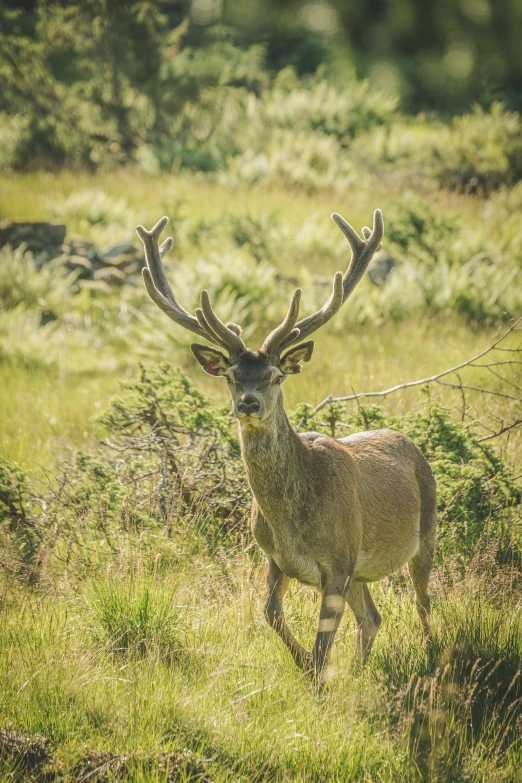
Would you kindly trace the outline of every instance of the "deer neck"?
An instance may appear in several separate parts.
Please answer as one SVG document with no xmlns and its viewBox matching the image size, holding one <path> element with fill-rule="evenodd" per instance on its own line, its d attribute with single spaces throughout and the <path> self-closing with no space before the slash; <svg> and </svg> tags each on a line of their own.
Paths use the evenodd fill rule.
<svg viewBox="0 0 522 783">
<path fill-rule="evenodd" d="M 290 509 L 298 506 L 300 499 L 306 496 L 306 471 L 304 465 L 308 451 L 302 441 L 292 428 L 287 417 L 281 400 L 272 414 L 258 427 L 249 427 L 240 425 L 240 439 L 242 455 L 251 488 L 257 502 L 267 521 L 276 520 L 282 515 L 288 515 Z"/>
</svg>

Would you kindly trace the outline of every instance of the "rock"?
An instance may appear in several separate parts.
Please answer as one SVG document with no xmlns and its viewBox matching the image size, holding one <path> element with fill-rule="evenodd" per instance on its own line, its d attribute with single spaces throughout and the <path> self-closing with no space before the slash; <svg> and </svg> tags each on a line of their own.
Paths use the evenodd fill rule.
<svg viewBox="0 0 522 783">
<path fill-rule="evenodd" d="M 106 266 L 95 271 L 93 276 L 95 280 L 101 280 L 110 285 L 120 286 L 124 284 L 126 279 L 126 273 L 116 267 Z"/>
<path fill-rule="evenodd" d="M 122 268 L 122 271 L 124 271 L 126 275 L 134 275 L 141 271 L 142 266 L 135 262 L 134 262 L 127 265 Z"/>
<path fill-rule="evenodd" d="M 93 271 L 106 265 L 103 256 L 95 244 L 85 239 L 75 239 L 70 242 L 66 248 L 66 253 L 69 257 L 78 256 L 87 259 L 91 264 Z"/>
<path fill-rule="evenodd" d="M 80 289 L 84 290 L 85 289 L 90 291 L 103 293 L 107 294 L 111 293 L 111 288 L 105 281 L 101 280 L 80 280 L 78 284 Z"/>
<path fill-rule="evenodd" d="M 21 244 L 26 243 L 28 251 L 36 254 L 44 250 L 51 248 L 61 247 L 64 241 L 66 233 L 66 225 L 47 222 L 27 222 L 5 221 L 0 224 L 0 248 L 8 244 L 14 249 L 18 248 Z"/>
<path fill-rule="evenodd" d="M 368 275 L 371 281 L 375 286 L 382 287 L 397 263 L 395 259 L 388 253 L 378 253 L 370 263 L 367 270 Z"/>
<path fill-rule="evenodd" d="M 49 261 L 61 255 L 66 232 L 66 225 L 47 222 L 31 222 L 5 221 L 0 224 L 0 248 L 9 245 L 14 249 L 26 244 L 26 251 L 34 255 L 35 265 L 39 268 Z"/>
<path fill-rule="evenodd" d="M 121 265 L 130 262 L 141 262 L 142 267 L 144 263 L 144 258 L 142 253 L 132 244 L 121 244 L 113 247 L 104 253 L 103 254 L 103 258 L 112 265 Z"/>
<path fill-rule="evenodd" d="M 130 275 L 136 275 L 142 268 L 145 262 L 142 253 L 131 243 L 123 243 L 112 247 L 103 254 L 92 241 L 77 237 L 64 245 L 66 230 L 65 225 L 46 222 L 6 222 L 0 223 L 0 248 L 6 245 L 16 248 L 25 243 L 28 252 L 33 253 L 35 264 L 38 269 L 51 260 L 60 256 L 65 269 L 76 273 L 75 278 L 78 282 L 79 287 L 88 288 L 94 291 L 110 292 L 112 286 L 122 286 Z"/>
<path fill-rule="evenodd" d="M 87 257 L 79 255 L 72 255 L 68 256 L 66 255 L 64 263 L 64 267 L 70 271 L 74 271 L 78 272 L 77 279 L 92 279 L 93 275 L 93 264 Z"/>
</svg>

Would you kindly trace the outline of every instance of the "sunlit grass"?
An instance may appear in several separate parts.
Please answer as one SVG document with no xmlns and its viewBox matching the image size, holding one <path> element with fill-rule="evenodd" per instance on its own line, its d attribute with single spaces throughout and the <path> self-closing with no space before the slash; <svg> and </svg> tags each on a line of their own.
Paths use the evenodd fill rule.
<svg viewBox="0 0 522 783">
<path fill-rule="evenodd" d="M 201 372 L 189 349 L 172 344 L 171 352 L 149 350 L 148 360 L 133 354 L 132 345 L 123 353 L 116 350 L 109 335 L 106 343 L 89 349 L 89 369 L 81 371 L 81 359 L 73 346 L 62 351 L 59 363 L 46 367 L 0 362 L 0 455 L 30 466 L 54 466 L 63 453 L 78 446 L 87 446 L 95 433 L 101 433 L 92 420 L 106 407 L 108 398 L 118 391 L 120 379 L 138 374 L 138 361 L 151 364 L 164 359 L 182 368 L 211 398 L 226 402 L 229 397 L 225 383 Z M 457 364 L 487 346 L 494 338 L 494 330 L 484 330 L 478 333 L 461 323 L 442 318 L 424 322 L 408 321 L 393 326 L 387 325 L 359 327 L 344 335 L 330 325 L 318 336 L 313 358 L 300 375 L 287 381 L 284 390 L 287 407 L 291 411 L 299 402 L 317 404 L 329 395 L 339 396 L 386 389 L 397 384 L 426 377 Z M 417 388 L 402 391 L 387 398 L 384 403 L 394 413 L 399 414 L 423 404 Z M 435 387 L 431 394 L 461 411 L 461 399 L 453 390 Z M 488 410 L 508 410 L 506 403 L 486 401 L 478 399 L 470 412 L 480 418 L 486 405 Z M 171 332 L 177 328 L 159 312 L 155 330 Z M 513 455 L 519 439 L 514 435 Z"/>
<path fill-rule="evenodd" d="M 286 650 L 263 620 L 263 576 L 242 556 L 236 557 L 233 582 L 225 578 L 217 565 L 201 555 L 192 562 L 165 563 L 162 569 L 137 563 L 127 545 L 119 554 L 120 567 L 131 567 L 133 588 L 125 594 L 144 595 L 153 578 L 157 589 L 149 594 L 149 611 L 162 610 L 164 596 L 170 595 L 171 614 L 164 613 L 160 631 L 184 640 L 173 659 L 157 653 L 158 627 L 145 623 L 140 626 L 140 645 L 118 653 L 101 643 L 93 631 L 93 613 L 84 611 L 96 593 L 104 602 L 110 592 L 103 585 L 103 572 L 77 583 L 73 570 L 51 596 L 36 593 L 31 596 L 6 587 L 2 590 L 1 683 L 0 706 L 6 722 L 49 737 L 70 766 L 87 748 L 117 753 L 155 753 L 187 747 L 208 762 L 220 779 L 299 780 L 421 780 L 430 768 L 433 780 L 482 772 L 501 763 L 504 776 L 492 780 L 516 780 L 516 726 L 521 714 L 519 674 L 522 634 L 516 584 L 489 582 L 489 594 L 472 580 L 448 596 L 441 587 L 435 589 L 432 651 L 424 646 L 411 588 L 382 583 L 371 588 L 384 620 L 370 664 L 364 671 L 353 665 L 354 621 L 347 611 L 333 654 L 334 676 L 325 695 L 317 698 L 309 682 L 296 670 Z M 288 618 L 299 637 L 309 644 L 318 615 L 310 590 L 296 586 L 288 597 Z M 179 638 L 176 616 L 182 610 L 185 634 Z"/>
<path fill-rule="evenodd" d="M 30 467 L 53 468 L 73 448 L 84 447 L 91 443 L 95 430 L 91 419 L 105 407 L 107 396 L 117 391 L 117 379 L 102 372 L 85 375 L 63 371 L 58 368 L 26 367 L 9 364 L 0 364 L 0 453 L 5 457 Z"/>
</svg>

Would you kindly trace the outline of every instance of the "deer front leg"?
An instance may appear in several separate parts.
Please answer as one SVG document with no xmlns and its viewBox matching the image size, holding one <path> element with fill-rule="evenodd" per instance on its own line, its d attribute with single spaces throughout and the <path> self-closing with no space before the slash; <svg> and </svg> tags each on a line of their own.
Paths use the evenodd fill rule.
<svg viewBox="0 0 522 783">
<path fill-rule="evenodd" d="M 309 671 L 312 667 L 312 656 L 295 638 L 286 623 L 283 610 L 283 600 L 291 579 L 285 575 L 273 560 L 268 558 L 268 595 L 265 607 L 265 615 L 268 622 L 281 638 L 289 650 L 297 666 L 304 671 Z"/>
<path fill-rule="evenodd" d="M 345 609 L 346 597 L 349 585 L 350 579 L 349 576 L 344 583 L 336 581 L 328 581 L 323 592 L 317 633 L 312 652 L 313 672 L 320 690 L 328 679 L 326 670 L 335 636 Z"/>
</svg>

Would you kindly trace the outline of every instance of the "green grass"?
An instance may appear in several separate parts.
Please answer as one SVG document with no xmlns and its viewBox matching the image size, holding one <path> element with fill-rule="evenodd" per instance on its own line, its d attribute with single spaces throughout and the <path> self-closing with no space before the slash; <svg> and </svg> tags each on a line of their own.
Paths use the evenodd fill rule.
<svg viewBox="0 0 522 783">
<path fill-rule="evenodd" d="M 106 566 L 81 583 L 72 574 L 49 594 L 29 593 L 5 586 L 2 591 L 1 682 L 0 706 L 4 724 L 47 736 L 66 770 L 71 770 L 88 751 L 151 755 L 189 748 L 204 764 L 212 780 L 398 780 L 516 780 L 522 758 L 517 728 L 522 716 L 520 673 L 522 626 L 519 608 L 520 584 L 490 574 L 488 596 L 472 576 L 450 595 L 435 586 L 433 650 L 424 647 L 410 587 L 388 580 L 372 589 L 384 620 L 369 667 L 362 670 L 353 665 L 354 622 L 347 612 L 335 647 L 333 664 L 336 674 L 324 696 L 316 697 L 309 683 L 296 671 L 285 649 L 263 620 L 263 578 L 244 555 L 234 556 L 226 576 L 214 562 L 200 555 L 191 562 L 167 561 L 158 568 L 159 552 L 147 566 L 126 542 L 117 555 L 120 570 L 131 569 L 131 590 Z M 317 612 L 309 591 L 296 585 L 289 596 L 288 619 L 300 638 L 310 644 Z M 99 641 L 99 635 L 114 629 L 115 606 L 117 620 L 147 616 L 135 641 L 119 650 Z M 184 640 L 172 658 L 158 642 L 158 632 Z M 179 616 L 166 607 L 165 595 L 176 612 L 183 611 L 184 635 L 179 637 Z"/>
<path fill-rule="evenodd" d="M 108 339 L 106 344 L 91 348 L 89 359 L 92 369 L 83 371 L 76 350 L 63 351 L 60 364 L 46 367 L 0 361 L 0 455 L 30 467 L 52 466 L 71 449 L 91 443 L 94 435 L 102 432 L 92 421 L 106 407 L 107 399 L 117 393 L 119 381 L 138 374 L 138 361 L 143 360 L 151 366 L 163 359 L 181 367 L 210 397 L 228 402 L 228 391 L 223 381 L 212 379 L 201 372 L 187 347 L 172 344 L 168 353 L 151 350 L 145 359 L 138 353 L 134 356 L 131 347 L 123 353 L 118 353 Z M 408 321 L 394 326 L 384 325 L 354 328 L 347 334 L 340 333 L 331 324 L 318 336 L 313 358 L 298 377 L 290 379 L 285 386 L 285 397 L 289 411 L 302 402 L 317 404 L 331 393 L 337 396 L 384 389 L 406 381 L 427 377 L 454 365 L 478 352 L 493 341 L 496 329 L 485 329 L 478 333 L 461 323 L 439 317 L 424 322 Z M 393 413 L 399 414 L 421 405 L 419 388 L 400 391 L 385 402 Z M 486 411 L 506 415 L 511 403 L 484 400 L 475 395 L 476 400 L 471 412 L 480 418 Z M 433 389 L 434 396 L 460 410 L 461 400 L 451 389 Z M 159 311 L 155 327 L 160 343 L 162 329 L 171 332 L 176 328 Z M 520 440 L 516 431 L 511 437 L 511 454 L 515 457 Z"/>
<path fill-rule="evenodd" d="M 333 665 L 336 674 L 324 695 L 317 698 L 263 618 L 264 568 L 254 550 L 209 550 L 197 531 L 199 509 L 169 537 L 154 523 L 139 529 L 118 529 L 111 538 L 92 531 L 83 536 L 80 506 L 72 526 L 62 528 L 54 550 L 43 554 L 38 582 L 30 586 L 14 578 L 6 562 L 0 572 L 0 729 L 49 738 L 48 780 L 90 779 L 117 779 L 139 781 L 195 780 L 200 773 L 216 783 L 243 781 L 344 781 L 424 783 L 520 783 L 522 763 L 521 729 L 522 585 L 517 565 L 498 567 L 492 554 L 482 552 L 461 577 L 448 561 L 433 575 L 434 635 L 431 650 L 424 646 L 409 581 L 400 575 L 373 586 L 372 592 L 384 619 L 370 662 L 364 670 L 353 665 L 355 623 L 347 612 L 334 648 Z M 150 366 L 164 359 L 181 366 L 203 391 L 220 401 L 228 398 L 226 385 L 201 373 L 188 348 L 191 340 L 133 288 L 105 297 L 73 297 L 63 304 L 56 333 L 43 333 L 24 323 L 24 302 L 2 318 L 0 352 L 0 455 L 33 469 L 37 477 L 56 473 L 64 457 L 79 448 L 90 450 L 103 431 L 94 421 L 124 378 L 137 375 L 140 360 Z M 392 180 L 343 199 L 271 189 L 228 188 L 219 181 L 195 176 L 148 176 L 123 169 L 94 177 L 84 173 L 18 175 L 2 180 L 0 214 L 6 218 L 47 219 L 64 213 L 70 236 L 84 233 L 102 246 L 132 239 L 137 221 L 149 227 L 161 214 L 180 215 L 179 257 L 192 276 L 181 280 L 185 304 L 190 305 L 194 254 L 185 259 L 192 221 L 273 214 L 299 226 L 315 215 L 328 224 L 330 211 L 338 210 L 357 226 L 369 222 L 374 206 L 392 210 L 400 188 Z M 492 342 L 498 325 L 473 326 L 450 314 L 421 313 L 398 322 L 370 320 L 365 326 L 331 322 L 317 337 L 314 357 L 301 374 L 284 385 L 288 409 L 326 397 L 380 389 L 433 374 L 468 358 Z M 272 261 L 284 275 L 330 274 L 339 266 L 340 255 L 311 252 L 303 262 L 288 238 Z M 309 589 L 293 585 L 288 600 L 288 620 L 300 639 L 311 646 L 318 606 Z M 448 216 L 455 211 L 477 229 L 487 217 L 488 202 L 440 191 L 428 194 Z M 512 401 L 469 394 L 470 414 L 496 421 L 511 417 L 517 405 Z M 43 780 L 44 772 L 21 767 L 23 760 L 0 753 L 0 780 Z M 97 206 L 101 221 L 92 223 L 67 198 L 89 189 L 107 194 Z M 384 403 L 394 415 L 421 408 L 423 398 L 415 388 L 390 396 Z M 521 435 L 516 431 L 497 441 L 509 461 L 520 464 Z M 431 393 L 461 414 L 462 400 L 452 389 L 436 387 Z M 220 252 L 211 231 L 197 251 L 203 257 Z M 127 205 L 113 222 L 110 205 L 123 200 Z M 251 325 L 248 341 L 253 345 L 265 337 Z M 285 306 L 276 299 L 272 321 Z M 179 258 L 174 247 L 171 270 Z M 500 228 L 491 226 L 492 242 Z"/>
<path fill-rule="evenodd" d="M 117 391 L 117 379 L 102 372 L 91 374 L 61 372 L 59 368 L 27 367 L 1 363 L 0 370 L 0 453 L 7 458 L 29 467 L 53 467 L 74 448 L 91 443 L 93 438 L 92 418 L 104 408 L 108 396 Z"/>
</svg>

